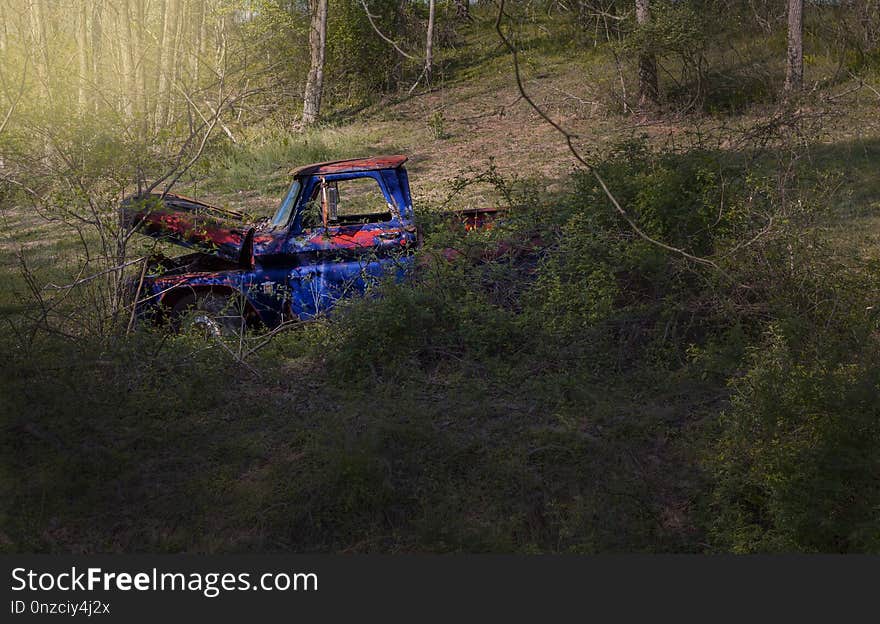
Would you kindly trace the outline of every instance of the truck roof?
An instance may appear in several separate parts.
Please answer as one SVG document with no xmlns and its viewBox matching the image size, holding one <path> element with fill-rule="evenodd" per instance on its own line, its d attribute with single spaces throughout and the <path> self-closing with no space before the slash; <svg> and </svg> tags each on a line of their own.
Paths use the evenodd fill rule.
<svg viewBox="0 0 880 624">
<path fill-rule="evenodd" d="M 292 176 L 316 175 L 387 169 L 397 168 L 407 161 L 407 156 L 401 155 L 382 155 L 372 157 L 340 160 L 308 164 L 291 170 Z"/>
</svg>

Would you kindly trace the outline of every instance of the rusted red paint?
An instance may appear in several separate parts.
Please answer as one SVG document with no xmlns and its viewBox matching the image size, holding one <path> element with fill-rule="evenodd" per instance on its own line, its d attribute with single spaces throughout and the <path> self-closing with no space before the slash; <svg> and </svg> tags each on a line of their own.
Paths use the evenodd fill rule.
<svg viewBox="0 0 880 624">
<path fill-rule="evenodd" d="M 332 231 L 327 234 L 322 233 L 309 236 L 306 242 L 311 248 L 324 250 L 337 249 L 369 248 L 375 246 L 383 240 L 389 243 L 398 244 L 403 232 L 403 228 L 384 228 L 380 230 L 358 226 L 343 226 L 336 231 Z M 382 238 L 378 237 L 381 233 Z"/>
<path fill-rule="evenodd" d="M 493 207 L 491 208 L 481 208 L 453 211 L 451 214 L 459 219 L 463 224 L 467 231 L 478 229 L 491 229 L 495 220 L 506 211 L 506 208 L 500 207 Z"/>
<path fill-rule="evenodd" d="M 143 217 L 145 232 L 170 232 L 179 233 L 187 242 L 219 245 L 240 245 L 242 238 L 242 233 L 225 228 L 220 224 L 197 218 L 187 218 L 182 215 L 174 213 L 151 213 Z"/>
<path fill-rule="evenodd" d="M 310 164 L 292 170 L 291 174 L 296 177 L 308 175 L 328 175 L 336 173 L 343 173 L 392 169 L 399 167 L 407 161 L 407 157 L 403 155 L 383 155 L 374 157 L 331 161 Z"/>
</svg>

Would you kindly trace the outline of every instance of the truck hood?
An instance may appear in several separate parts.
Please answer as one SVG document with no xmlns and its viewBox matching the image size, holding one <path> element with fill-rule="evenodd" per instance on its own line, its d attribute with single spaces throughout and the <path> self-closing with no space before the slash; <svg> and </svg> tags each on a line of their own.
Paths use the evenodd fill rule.
<svg viewBox="0 0 880 624">
<path fill-rule="evenodd" d="M 237 212 L 216 207 L 194 199 L 174 194 L 153 193 L 129 197 L 123 200 L 120 207 L 122 225 L 128 229 L 137 228 L 140 233 L 155 238 L 216 255 L 224 259 L 247 266 L 253 266 L 253 241 L 256 227 L 245 222 L 245 216 Z"/>
</svg>

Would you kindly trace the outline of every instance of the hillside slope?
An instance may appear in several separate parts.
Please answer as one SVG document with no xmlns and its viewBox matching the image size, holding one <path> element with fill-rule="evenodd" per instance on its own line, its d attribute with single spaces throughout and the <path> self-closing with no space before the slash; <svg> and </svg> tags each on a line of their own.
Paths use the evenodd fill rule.
<svg viewBox="0 0 880 624">
<path fill-rule="evenodd" d="M 880 100 L 869 72 L 861 79 L 838 75 L 831 58 L 817 52 L 806 73 L 816 86 L 798 100 L 781 102 L 777 39 L 734 39 L 738 53 L 712 56 L 714 96 L 698 107 L 681 96 L 675 58 L 665 59 L 664 107 L 648 115 L 623 111 L 622 93 L 633 94 L 634 59 L 602 45 L 577 47 L 555 40 L 540 15 L 517 32 L 526 87 L 536 102 L 569 130 L 633 221 L 622 219 L 593 178 L 576 169 L 562 137 L 519 98 L 510 58 L 493 32 L 489 13 L 479 17 L 445 50 L 435 86 L 376 98 L 358 111 L 328 109 L 324 125 L 301 132 L 269 120 L 233 126 L 236 144 L 219 135 L 178 190 L 255 213 L 270 214 L 288 182 L 288 169 L 307 162 L 388 152 L 409 154 L 412 185 L 427 239 L 419 270 L 404 283 L 383 282 L 324 317 L 274 334 L 247 334 L 226 342 L 201 340 L 124 319 L 107 330 L 98 305 L 108 295 L 99 279 L 68 290 L 84 253 L 75 231 L 22 203 L 4 206 L 3 360 L 0 364 L 0 458 L 0 549 L 12 552 L 879 552 L 880 339 L 875 292 L 880 273 Z M 508 223 L 485 235 L 434 229 L 429 214 L 447 205 L 508 201 L 520 205 Z M 436 251 L 454 245 L 479 260 L 488 245 L 540 240 L 536 249 L 484 262 L 444 261 Z M 766 82 L 745 80 L 760 62 Z"/>
</svg>

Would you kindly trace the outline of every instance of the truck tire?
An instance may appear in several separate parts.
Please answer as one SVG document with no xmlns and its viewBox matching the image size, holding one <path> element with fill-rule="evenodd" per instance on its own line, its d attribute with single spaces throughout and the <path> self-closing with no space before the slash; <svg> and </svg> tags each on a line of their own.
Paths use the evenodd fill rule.
<svg viewBox="0 0 880 624">
<path fill-rule="evenodd" d="M 172 308 L 172 320 L 174 328 L 177 332 L 207 338 L 217 338 L 237 335 L 246 329 L 247 323 L 241 312 L 241 301 L 239 297 L 211 292 L 191 293 L 180 298 Z"/>
</svg>

